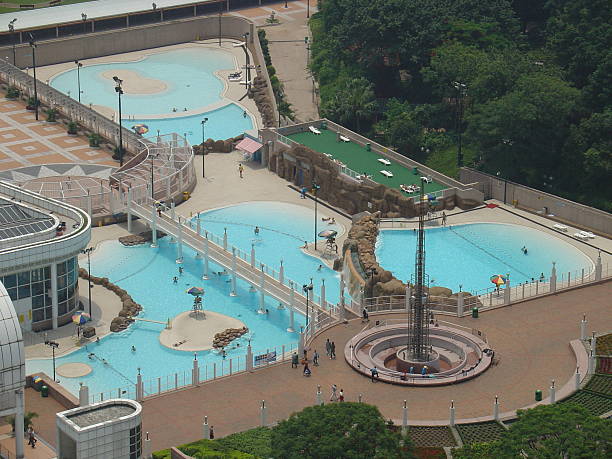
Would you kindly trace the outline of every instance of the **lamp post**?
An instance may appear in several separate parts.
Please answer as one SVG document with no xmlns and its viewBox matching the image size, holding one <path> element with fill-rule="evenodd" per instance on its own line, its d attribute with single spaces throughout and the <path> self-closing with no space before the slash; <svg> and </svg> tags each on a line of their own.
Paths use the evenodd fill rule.
<svg viewBox="0 0 612 459">
<path fill-rule="evenodd" d="M 504 180 L 504 194 L 503 203 L 506 204 L 507 198 L 507 179 L 501 177 L 501 174 L 499 170 L 496 174 L 499 177 L 503 180 Z"/>
<path fill-rule="evenodd" d="M 205 124 L 208 120 L 207 116 L 206 118 L 205 118 L 201 121 L 202 129 L 202 147 L 201 145 L 202 153 L 202 177 L 205 178 Z"/>
<path fill-rule="evenodd" d="M 151 160 L 151 197 L 152 201 L 155 201 L 154 194 L 154 159 L 158 157 L 158 154 L 152 152 L 149 156 Z"/>
<path fill-rule="evenodd" d="M 366 271 L 367 278 L 368 276 L 369 291 L 370 297 L 373 297 L 373 280 L 374 276 L 378 273 L 376 268 L 372 267 Z"/>
<path fill-rule="evenodd" d="M 87 33 L 86 28 L 87 15 L 85 13 L 81 13 L 81 15 L 83 23 L 83 33 Z"/>
<path fill-rule="evenodd" d="M 466 91 L 467 85 L 460 82 L 456 81 L 452 83 L 453 87 L 457 90 L 456 101 L 456 127 L 458 139 L 457 164 L 458 168 L 463 166 L 462 139 L 462 124 L 463 110 L 462 101 Z"/>
<path fill-rule="evenodd" d="M 80 76 L 80 68 L 84 65 L 77 60 L 75 60 L 74 63 L 76 64 L 77 68 L 77 74 L 78 94 L 78 102 L 81 103 L 81 95 Z"/>
<path fill-rule="evenodd" d="M 121 120 L 122 122 L 121 103 L 121 95 L 124 93 L 122 89 L 121 85 L 123 81 L 116 76 L 114 76 L 113 79 L 116 83 L 115 90 L 118 95 L 118 113 L 119 135 L 119 144 L 118 151 L 120 163 L 120 167 L 123 166 L 123 156 L 122 131 L 122 127 Z"/>
<path fill-rule="evenodd" d="M 35 118 L 38 122 L 39 119 L 38 106 L 36 75 L 36 64 L 35 53 L 36 45 L 33 34 L 29 32 L 30 40 L 29 44 L 32 49 L 32 59 L 33 73 L 34 95 Z"/>
<path fill-rule="evenodd" d="M 312 290 L 313 290 L 312 277 L 310 280 L 310 284 L 304 284 L 303 287 L 303 292 L 305 293 L 306 297 L 306 326 L 308 326 L 309 322 L 309 295 Z"/>
<path fill-rule="evenodd" d="M 248 40 L 249 32 L 245 32 L 247 33 L 243 34 L 244 40 L 244 48 L 246 59 L 246 65 L 247 83 L 246 87 L 247 89 L 247 93 L 251 87 L 251 83 L 250 62 L 250 57 L 248 51 Z"/>
<path fill-rule="evenodd" d="M 311 17 L 310 16 L 310 4 L 309 0 L 307 0 L 307 18 Z"/>
<path fill-rule="evenodd" d="M 315 205 L 314 210 L 314 246 L 315 252 L 317 249 L 317 244 L 318 230 L 317 205 L 318 202 L 317 197 L 317 190 L 321 187 L 315 183 L 317 182 L 313 182 L 312 187 L 312 191 L 314 198 Z"/>
<path fill-rule="evenodd" d="M 90 317 L 91 319 L 92 310 L 91 289 L 92 289 L 91 280 L 91 268 L 90 255 L 93 250 L 94 250 L 93 247 L 90 247 L 85 249 L 80 252 L 87 255 L 88 269 L 88 308 Z"/>
<path fill-rule="evenodd" d="M 59 347 L 59 343 L 55 341 L 53 341 L 45 340 L 44 344 L 52 348 L 52 352 L 53 372 L 53 380 L 55 383 L 56 379 L 56 372 L 55 353 L 55 349 Z"/>
<path fill-rule="evenodd" d="M 8 25 L 9 31 L 11 34 L 12 49 L 13 57 L 13 64 L 15 67 L 16 63 L 16 56 L 15 39 L 15 35 L 14 24 L 17 20 L 17 18 L 14 18 L 14 19 L 10 21 Z"/>
</svg>

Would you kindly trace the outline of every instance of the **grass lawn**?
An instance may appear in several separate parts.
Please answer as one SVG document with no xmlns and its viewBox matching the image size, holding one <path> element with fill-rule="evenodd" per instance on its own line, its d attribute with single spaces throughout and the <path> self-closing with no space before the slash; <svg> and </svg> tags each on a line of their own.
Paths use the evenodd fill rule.
<svg viewBox="0 0 612 459">
<path fill-rule="evenodd" d="M 458 179 L 459 175 L 459 169 L 457 165 L 457 145 L 452 145 L 443 150 L 436 151 L 430 154 L 425 163 L 429 167 L 449 177 Z M 464 145 L 462 149 L 464 165 L 471 165 L 474 161 L 476 155 L 475 151 L 468 146 Z"/>
<path fill-rule="evenodd" d="M 308 131 L 289 135 L 289 138 L 318 152 L 330 154 L 336 159 L 344 163 L 349 168 L 358 173 L 366 172 L 374 181 L 399 190 L 399 185 L 420 185 L 420 173 L 415 175 L 412 170 L 391 160 L 391 165 L 385 165 L 376 160 L 382 157 L 375 152 L 369 151 L 353 142 L 341 142 L 336 140 L 336 132 L 329 130 L 321 130 L 321 135 L 316 135 Z M 448 188 L 434 181 L 425 185 L 425 192 L 433 192 Z M 379 170 L 386 170 L 392 172 L 393 177 L 387 178 Z M 406 196 L 416 196 L 418 193 L 413 193 Z"/>
</svg>

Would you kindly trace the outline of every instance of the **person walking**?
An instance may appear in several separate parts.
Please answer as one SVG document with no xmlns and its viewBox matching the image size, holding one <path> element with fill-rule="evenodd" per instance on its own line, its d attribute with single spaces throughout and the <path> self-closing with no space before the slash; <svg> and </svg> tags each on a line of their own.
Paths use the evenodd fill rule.
<svg viewBox="0 0 612 459">
<path fill-rule="evenodd" d="M 369 315 L 367 310 L 368 309 L 364 307 L 362 313 L 362 322 L 366 322 L 369 321 Z"/>
<path fill-rule="evenodd" d="M 330 357 L 331 351 L 331 343 L 329 339 L 329 337 L 326 341 L 325 345 L 326 347 L 326 353 L 328 357 Z"/>
<path fill-rule="evenodd" d="M 295 351 L 292 356 L 292 361 L 291 359 L 292 367 L 293 368 L 297 368 L 299 362 L 299 358 L 297 353 Z"/>
<path fill-rule="evenodd" d="M 371 373 L 371 381 L 374 382 L 376 377 L 377 380 L 379 378 L 378 371 L 376 366 L 374 366 L 374 367 L 370 369 Z"/>
<path fill-rule="evenodd" d="M 344 393 L 342 388 L 341 387 L 339 394 L 339 402 L 344 402 Z"/>
<path fill-rule="evenodd" d="M 28 443 L 27 444 L 33 448 L 35 448 L 35 447 L 37 440 L 35 437 L 33 428 L 31 427 L 33 426 L 29 426 L 27 430 Z"/>
<path fill-rule="evenodd" d="M 214 426 L 211 425 L 210 428 L 210 439 L 213 440 L 214 438 Z"/>
<path fill-rule="evenodd" d="M 442 225 L 445 226 L 446 226 L 447 217 L 444 211 L 442 213 Z"/>
<path fill-rule="evenodd" d="M 336 349 L 335 342 L 331 342 L 330 347 L 330 357 L 331 359 L 335 359 L 336 357 Z"/>
<path fill-rule="evenodd" d="M 313 357 L 313 363 L 315 366 L 319 366 L 319 355 L 317 351 L 318 350 L 314 350 Z"/>
<path fill-rule="evenodd" d="M 243 178 L 243 174 L 244 168 L 242 164 L 240 163 L 238 167 L 239 174 L 241 179 Z"/>
<path fill-rule="evenodd" d="M 331 388 L 331 392 L 330 401 L 337 401 L 338 399 L 337 392 L 337 388 L 336 384 L 332 384 Z"/>
</svg>

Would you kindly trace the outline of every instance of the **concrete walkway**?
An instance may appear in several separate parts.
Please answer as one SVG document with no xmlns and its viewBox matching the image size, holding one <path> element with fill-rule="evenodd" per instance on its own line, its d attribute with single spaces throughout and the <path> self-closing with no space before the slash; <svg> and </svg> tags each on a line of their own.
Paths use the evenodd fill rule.
<svg viewBox="0 0 612 459">
<path fill-rule="evenodd" d="M 297 118 L 304 121 L 319 119 L 317 100 L 314 94 L 314 84 L 308 68 L 308 46 L 303 39 L 310 36 L 308 25 L 306 1 L 287 1 L 288 8 L 284 8 L 285 2 L 270 4 L 260 7 L 241 10 L 230 13 L 236 16 L 243 17 L 251 20 L 259 27 L 263 27 L 269 42 L 269 51 L 277 76 L 283 85 L 287 100 L 291 104 Z M 270 25 L 266 24 L 266 20 L 273 11 L 280 24 Z M 317 11 L 317 4 L 316 0 L 310 0 L 310 16 Z"/>
<path fill-rule="evenodd" d="M 454 323 L 483 330 L 501 362 L 477 378 L 461 384 L 434 388 L 410 388 L 370 382 L 369 378 L 357 374 L 340 358 L 331 361 L 325 355 L 325 339 L 334 340 L 340 357 L 346 341 L 364 326 L 359 319 L 335 327 L 318 337 L 311 348 L 323 354 L 320 367 L 312 367 L 313 376 L 304 378 L 300 369 L 292 369 L 288 362 L 255 372 L 226 378 L 194 388 L 147 400 L 143 406 L 143 429 L 151 434 L 154 450 L 193 441 L 202 437 L 201 425 L 206 414 L 218 437 L 259 425 L 260 401 L 265 400 L 268 407 L 268 422 L 273 423 L 316 402 L 317 385 L 321 385 L 325 402 L 329 400 L 331 383 L 344 390 L 347 401 L 357 401 L 359 394 L 363 395 L 363 401 L 377 405 L 386 418 L 401 419 L 403 400 L 408 400 L 409 420 L 447 420 L 451 400 L 455 401 L 458 419 L 492 415 L 495 394 L 499 396 L 502 413 L 534 403 L 534 390 L 540 389 L 546 398 L 551 379 L 556 379 L 558 388 L 572 378 L 576 363 L 568 342 L 579 337 L 579 323 L 584 312 L 590 320 L 589 329 L 612 330 L 612 313 L 609 308 L 609 297 L 612 293 L 612 282 L 536 300 L 482 314 L 480 319 L 449 319 Z M 182 429 L 167 429 L 179 425 Z"/>
</svg>

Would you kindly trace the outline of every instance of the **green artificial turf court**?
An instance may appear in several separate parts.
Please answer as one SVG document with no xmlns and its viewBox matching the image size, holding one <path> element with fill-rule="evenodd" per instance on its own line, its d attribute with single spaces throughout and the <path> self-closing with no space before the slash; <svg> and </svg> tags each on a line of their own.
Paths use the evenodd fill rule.
<svg viewBox="0 0 612 459">
<path fill-rule="evenodd" d="M 286 136 L 296 142 L 322 153 L 328 153 L 354 171 L 360 174 L 365 172 L 376 182 L 398 190 L 400 185 L 420 185 L 421 173 L 415 175 L 412 168 L 407 168 L 390 159 L 391 165 L 385 165 L 376 160 L 383 157 L 373 151 L 369 151 L 354 142 L 344 142 L 338 141 L 335 131 L 321 129 L 321 135 L 315 135 L 309 131 Z M 449 187 L 433 181 L 424 187 L 426 193 L 438 191 Z M 388 178 L 379 172 L 384 169 L 391 172 L 394 176 Z M 402 193 L 406 196 L 417 196 L 419 193 Z"/>
</svg>

